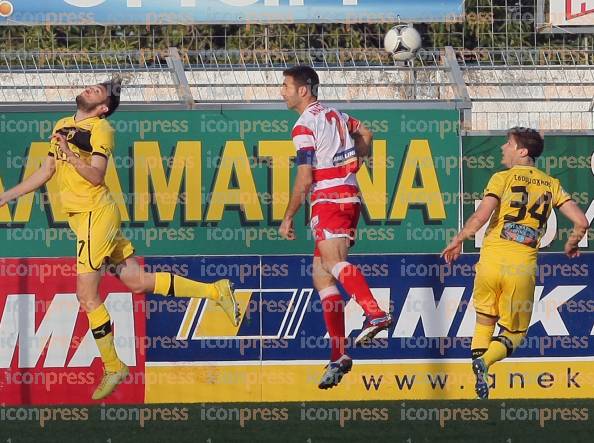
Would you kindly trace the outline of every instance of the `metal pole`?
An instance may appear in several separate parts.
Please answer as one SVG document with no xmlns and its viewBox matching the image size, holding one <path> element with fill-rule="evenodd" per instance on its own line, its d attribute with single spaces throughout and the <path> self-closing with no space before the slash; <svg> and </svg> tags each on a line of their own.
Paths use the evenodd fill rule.
<svg viewBox="0 0 594 443">
<path fill-rule="evenodd" d="M 180 101 L 188 106 L 189 110 L 193 107 L 194 101 L 185 72 L 177 47 L 169 47 L 169 54 L 166 58 L 167 65 L 171 71 L 172 80 L 175 84 Z"/>
</svg>

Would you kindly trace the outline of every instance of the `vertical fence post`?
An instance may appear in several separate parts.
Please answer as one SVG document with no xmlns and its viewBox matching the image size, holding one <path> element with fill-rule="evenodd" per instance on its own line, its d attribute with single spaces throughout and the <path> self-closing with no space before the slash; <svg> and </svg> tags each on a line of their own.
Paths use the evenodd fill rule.
<svg viewBox="0 0 594 443">
<path fill-rule="evenodd" d="M 166 58 L 167 65 L 171 71 L 171 75 L 174 83 L 176 86 L 178 96 L 181 102 L 186 104 L 189 109 L 193 109 L 194 101 L 185 72 L 184 67 L 179 54 L 178 49 L 174 47 L 169 47 L 169 54 Z"/>
</svg>

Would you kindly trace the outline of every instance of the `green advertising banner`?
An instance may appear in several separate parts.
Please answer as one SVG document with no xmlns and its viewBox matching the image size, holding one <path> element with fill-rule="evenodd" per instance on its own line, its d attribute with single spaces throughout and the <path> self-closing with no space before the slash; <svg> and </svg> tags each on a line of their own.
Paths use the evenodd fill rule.
<svg viewBox="0 0 594 443">
<path fill-rule="evenodd" d="M 278 227 L 284 214 L 295 171 L 295 149 L 289 135 L 298 115 L 290 110 L 257 110 L 118 112 L 110 120 L 116 131 L 116 149 L 108 167 L 106 181 L 119 206 L 123 222 L 122 228 L 140 255 L 307 254 L 313 252 L 313 241 L 308 225 L 308 207 L 296 217 L 297 240 L 290 242 L 279 238 Z M 345 110 L 362 121 L 375 133 L 373 155 L 357 174 L 364 202 L 354 253 L 437 253 L 457 230 L 460 210 L 460 144 L 458 111 L 454 110 Z M 57 183 L 54 178 L 42 189 L 0 209 L 0 257 L 37 257 L 74 256 L 75 236 L 69 229 L 57 195 Z M 53 125 L 64 113 L 0 113 L 1 150 L 3 158 L 0 164 L 0 192 L 15 185 L 36 170 L 46 156 Z"/>
<path fill-rule="evenodd" d="M 594 217 L 594 136 L 545 136 L 545 148 L 543 154 L 536 162 L 537 167 L 548 174 L 559 179 L 562 185 L 586 214 L 590 223 Z M 505 169 L 501 162 L 502 155 L 500 147 L 507 141 L 506 136 L 463 136 L 463 194 L 464 220 L 468 219 L 482 198 L 483 191 L 492 174 Z M 547 230 L 541 242 L 541 251 L 562 252 L 564 244 L 572 230 L 572 224 L 556 209 L 547 222 Z M 594 230 L 590 229 L 588 233 L 580 243 L 580 247 L 590 251 L 594 251 Z M 483 237 L 479 232 L 474 241 L 467 241 L 464 250 L 468 252 L 478 252 Z"/>
</svg>

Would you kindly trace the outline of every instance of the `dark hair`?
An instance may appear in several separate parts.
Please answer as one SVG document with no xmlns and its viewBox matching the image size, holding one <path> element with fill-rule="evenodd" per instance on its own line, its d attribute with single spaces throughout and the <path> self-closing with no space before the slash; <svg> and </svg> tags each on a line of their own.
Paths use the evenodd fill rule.
<svg viewBox="0 0 594 443">
<path fill-rule="evenodd" d="M 112 80 L 99 84 L 106 89 L 107 95 L 106 103 L 108 110 L 102 117 L 106 118 L 113 114 L 119 106 L 120 102 L 120 98 L 122 83 L 121 77 L 113 77 Z"/>
<path fill-rule="evenodd" d="M 292 77 L 296 83 L 300 86 L 309 86 L 312 95 L 317 98 L 318 94 L 318 89 L 320 84 L 319 77 L 315 70 L 309 66 L 305 65 L 298 65 L 284 70 L 282 75 Z"/>
<path fill-rule="evenodd" d="M 540 133 L 534 129 L 522 127 L 513 127 L 508 132 L 508 137 L 513 136 L 519 148 L 526 148 L 530 157 L 535 160 L 542 154 L 544 147 L 544 140 Z"/>
</svg>

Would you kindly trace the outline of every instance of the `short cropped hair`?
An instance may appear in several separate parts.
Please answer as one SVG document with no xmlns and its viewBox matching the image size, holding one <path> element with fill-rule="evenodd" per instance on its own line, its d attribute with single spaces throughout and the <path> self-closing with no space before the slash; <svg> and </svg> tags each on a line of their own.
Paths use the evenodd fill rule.
<svg viewBox="0 0 594 443">
<path fill-rule="evenodd" d="M 317 98 L 318 96 L 318 89 L 320 84 L 319 77 L 315 70 L 309 66 L 305 65 L 298 65 L 284 70 L 282 75 L 292 77 L 295 82 L 300 86 L 309 86 L 312 95 Z"/>
<path fill-rule="evenodd" d="M 544 140 L 540 133 L 534 129 L 522 127 L 513 127 L 508 132 L 508 137 L 513 136 L 518 146 L 518 147 L 527 149 L 530 157 L 535 160 L 542 154 L 544 147 Z"/>
<path fill-rule="evenodd" d="M 107 92 L 107 97 L 106 104 L 109 110 L 102 117 L 106 118 L 113 114 L 119 106 L 120 102 L 120 97 L 122 85 L 122 81 L 120 77 L 113 77 L 110 81 L 104 82 L 99 85 L 103 86 Z"/>
</svg>

